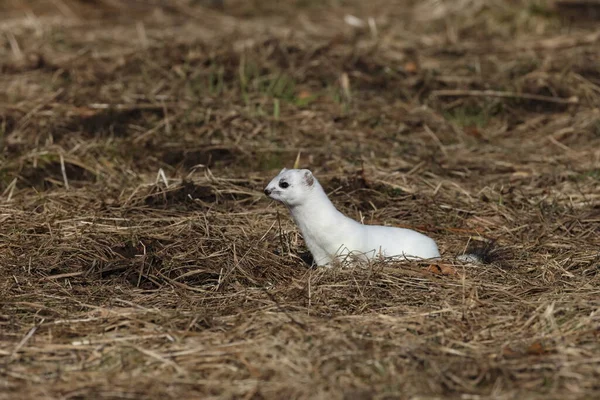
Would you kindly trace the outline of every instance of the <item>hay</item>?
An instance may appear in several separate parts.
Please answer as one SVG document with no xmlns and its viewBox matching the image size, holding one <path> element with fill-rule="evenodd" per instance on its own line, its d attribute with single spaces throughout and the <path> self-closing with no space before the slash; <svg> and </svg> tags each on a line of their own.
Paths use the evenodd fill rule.
<svg viewBox="0 0 600 400">
<path fill-rule="evenodd" d="M 239 2 L 57 0 L 50 2 L 13 0 L 1 6 L 0 86 L 0 232 L 0 398 L 487 398 L 592 398 L 600 396 L 600 302 L 598 298 L 600 255 L 600 80 L 597 28 L 575 18 L 562 19 L 556 9 L 543 2 L 474 1 L 438 2 Z M 284 166 L 291 166 L 300 154 L 300 165 L 311 168 L 343 212 L 366 222 L 412 227 L 437 239 L 446 260 L 435 265 L 416 263 L 376 264 L 361 269 L 309 269 L 303 243 L 285 209 L 264 199 L 263 186 Z M 483 266 L 461 264 L 453 258 L 468 246 L 480 247 L 489 263 Z"/>
</svg>

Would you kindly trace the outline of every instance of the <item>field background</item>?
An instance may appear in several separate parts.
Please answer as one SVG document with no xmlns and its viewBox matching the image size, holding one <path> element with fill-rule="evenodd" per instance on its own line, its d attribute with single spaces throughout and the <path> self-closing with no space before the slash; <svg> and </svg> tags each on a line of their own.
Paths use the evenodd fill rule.
<svg viewBox="0 0 600 400">
<path fill-rule="evenodd" d="M 600 399 L 600 5 L 594 1 L 425 0 L 421 1 L 301 0 L 290 1 L 94 0 L 4 0 L 0 6 L 0 399 L 232 399 L 422 399 L 439 398 Z M 284 166 L 291 167 L 299 154 L 300 166 L 312 169 L 339 208 L 357 220 L 415 228 L 436 238 L 446 260 L 438 264 L 400 263 L 350 269 L 312 269 L 303 261 L 306 250 L 285 208 L 266 199 L 261 189 Z M 460 265 L 452 259 L 470 244 L 493 243 L 487 265 Z"/>
</svg>

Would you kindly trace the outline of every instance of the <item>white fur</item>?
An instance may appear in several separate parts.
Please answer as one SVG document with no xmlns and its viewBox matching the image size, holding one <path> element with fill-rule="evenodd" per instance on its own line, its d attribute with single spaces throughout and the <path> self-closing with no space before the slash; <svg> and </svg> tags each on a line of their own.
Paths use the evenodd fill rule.
<svg viewBox="0 0 600 400">
<path fill-rule="evenodd" d="M 294 169 L 288 170 L 284 168 L 265 188 L 265 193 L 271 198 L 281 202 L 287 206 L 300 230 L 307 245 L 317 265 L 327 265 L 337 257 L 356 256 L 369 259 L 377 256 L 427 259 L 441 257 L 438 248 L 434 240 L 421 233 L 408 229 L 361 224 L 338 211 L 328 198 L 322 187 L 308 169 Z M 289 184 L 287 188 L 280 187 L 281 181 Z"/>
</svg>

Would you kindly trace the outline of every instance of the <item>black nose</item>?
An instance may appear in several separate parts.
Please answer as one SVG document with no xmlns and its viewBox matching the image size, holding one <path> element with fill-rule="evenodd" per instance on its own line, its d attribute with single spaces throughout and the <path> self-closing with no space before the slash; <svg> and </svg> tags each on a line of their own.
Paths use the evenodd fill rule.
<svg viewBox="0 0 600 400">
<path fill-rule="evenodd" d="M 271 192 L 272 191 L 267 188 L 265 188 L 264 191 L 265 195 L 269 196 Z"/>
</svg>

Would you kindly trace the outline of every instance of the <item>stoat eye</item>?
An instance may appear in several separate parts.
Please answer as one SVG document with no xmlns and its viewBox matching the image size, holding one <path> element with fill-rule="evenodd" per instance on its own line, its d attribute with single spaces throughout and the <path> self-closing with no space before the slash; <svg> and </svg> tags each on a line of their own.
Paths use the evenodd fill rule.
<svg viewBox="0 0 600 400">
<path fill-rule="evenodd" d="M 289 187 L 289 183 L 282 181 L 280 182 L 279 183 L 279 187 L 284 189 Z"/>
</svg>

